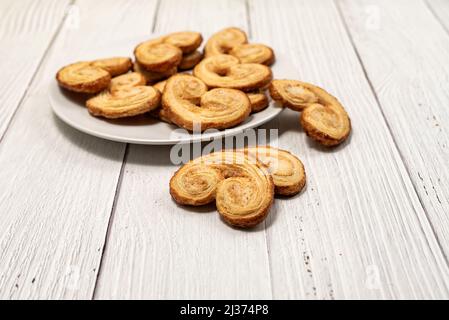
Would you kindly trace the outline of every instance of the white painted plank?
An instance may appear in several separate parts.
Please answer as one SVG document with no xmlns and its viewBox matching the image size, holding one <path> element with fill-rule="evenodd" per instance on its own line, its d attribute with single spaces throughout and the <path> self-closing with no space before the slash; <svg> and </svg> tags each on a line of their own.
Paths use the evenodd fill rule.
<svg viewBox="0 0 449 320">
<path fill-rule="evenodd" d="M 66 59 L 69 52 L 74 59 L 88 48 L 119 39 L 136 35 L 136 30 L 150 27 L 157 1 L 117 1 L 113 3 L 103 0 L 77 2 L 72 23 L 65 26 L 35 79 L 23 104 L 19 109 L 0 146 L 0 218 L 0 298 L 75 298 L 88 299 L 92 297 L 99 267 L 108 224 L 125 148 L 124 144 L 109 142 L 80 133 L 64 124 L 53 115 L 47 99 L 47 83 L 54 80 L 55 71 L 59 68 L 62 59 Z"/>
<path fill-rule="evenodd" d="M 177 206 L 170 196 L 168 189 L 169 179 L 178 168 L 170 162 L 170 146 L 130 146 L 108 243 L 106 249 L 97 290 L 97 298 L 147 298 L 190 299 L 271 298 L 271 290 L 265 230 L 263 225 L 250 232 L 245 232 L 228 227 L 219 218 L 215 208 L 211 207 L 204 209 Z M 162 1 L 157 18 L 156 32 L 169 32 L 190 29 L 209 34 L 222 28 L 232 25 L 247 29 L 245 17 L 245 3 L 236 1 L 199 1 Z"/>
<path fill-rule="evenodd" d="M 446 0 L 426 0 L 426 3 L 432 12 L 437 18 L 440 23 L 442 24 L 446 31 L 447 32 L 449 33 L 449 2 Z"/>
<path fill-rule="evenodd" d="M 298 114 L 286 110 L 273 125 L 281 127 L 280 146 L 289 149 L 304 160 L 308 178 L 307 190 L 301 195 L 292 199 L 277 200 L 268 235 L 273 292 L 275 298 L 448 298 L 448 267 L 409 177 L 359 63 L 333 1 L 277 1 L 249 2 L 253 35 L 290 54 L 298 71 L 298 78 L 322 86 L 339 98 L 351 116 L 353 131 L 350 141 L 335 149 L 323 149 L 306 138 L 298 123 Z M 377 64 L 378 74 L 390 70 Z M 389 51 L 383 55 L 396 53 Z"/>
<path fill-rule="evenodd" d="M 2 137 L 20 101 L 24 95 L 37 68 L 45 52 L 62 21 L 70 1 L 47 0 L 41 1 L 25 0 L 21 1 L 9 0 L 1 0 L 0 5 L 0 68 L 1 72 L 0 77 L 0 138 Z"/>
<path fill-rule="evenodd" d="M 449 256 L 449 78 L 449 36 L 422 1 L 380 1 L 370 6 L 368 1 L 354 3 L 349 1 L 342 2 L 342 9 L 355 44 L 381 104 L 384 113 L 417 191 L 445 255 Z M 442 3 L 432 2 L 436 10 L 444 15 Z M 367 13 L 372 15 L 370 25 L 366 23 Z M 446 13 L 449 13 L 449 2 L 445 3 Z"/>
</svg>

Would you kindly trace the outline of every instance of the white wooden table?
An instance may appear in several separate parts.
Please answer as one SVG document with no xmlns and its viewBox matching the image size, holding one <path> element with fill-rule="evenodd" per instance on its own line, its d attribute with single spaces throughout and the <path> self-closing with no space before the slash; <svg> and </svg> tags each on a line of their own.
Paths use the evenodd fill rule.
<svg viewBox="0 0 449 320">
<path fill-rule="evenodd" d="M 376 0 L 265 1 L 151 0 L 141 1 L 75 0 L 1 0 L 0 8 L 0 297 L 5 299 L 28 298 L 100 299 L 111 298 L 274 298 L 329 299 L 352 298 L 449 298 L 449 0 Z M 169 162 L 169 147 L 128 145 L 94 138 L 70 128 L 53 115 L 47 99 L 47 87 L 58 67 L 58 54 L 64 51 L 83 52 L 86 48 L 139 35 L 190 29 L 209 33 L 231 25 L 245 29 L 250 35 L 289 53 L 300 78 L 326 88 L 341 100 L 352 118 L 353 132 L 350 142 L 330 151 L 318 147 L 309 141 L 299 127 L 297 115 L 287 111 L 266 126 L 280 128 L 279 146 L 297 154 L 304 162 L 308 176 L 307 191 L 291 199 L 277 199 L 267 222 L 250 232 L 233 229 L 222 223 L 214 211 L 200 213 L 176 205 L 168 194 L 168 181 L 176 167 Z"/>
</svg>

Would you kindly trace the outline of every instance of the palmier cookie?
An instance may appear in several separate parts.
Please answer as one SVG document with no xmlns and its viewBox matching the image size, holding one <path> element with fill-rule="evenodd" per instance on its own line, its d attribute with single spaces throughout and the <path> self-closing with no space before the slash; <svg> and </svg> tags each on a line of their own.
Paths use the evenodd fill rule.
<svg viewBox="0 0 449 320">
<path fill-rule="evenodd" d="M 182 52 L 186 55 L 195 51 L 201 44 L 203 39 L 200 33 L 196 32 L 188 31 L 184 31 L 182 32 L 178 32 L 172 33 L 162 37 L 162 42 L 167 43 L 179 48 Z"/>
<path fill-rule="evenodd" d="M 268 107 L 269 103 L 269 100 L 264 90 L 257 90 L 259 91 L 249 92 L 247 94 L 251 104 L 252 113 L 255 113 L 263 110 Z"/>
<path fill-rule="evenodd" d="M 213 202 L 215 202 L 217 209 L 224 221 L 233 226 L 245 228 L 253 227 L 264 220 L 268 214 L 274 199 L 274 184 L 271 176 L 265 167 L 259 163 L 251 160 L 243 153 L 231 151 L 223 151 L 210 154 L 191 161 L 180 168 L 170 180 L 170 192 L 174 200 L 180 204 L 198 206 Z"/>
<path fill-rule="evenodd" d="M 173 69 L 177 67 L 181 61 L 182 57 L 182 51 L 177 47 L 173 45 L 166 43 L 156 43 L 152 40 L 139 44 L 135 49 L 134 53 L 137 61 L 140 66 L 145 70 L 154 72 L 163 73 Z"/>
<path fill-rule="evenodd" d="M 273 64 L 275 60 L 275 56 L 272 48 L 262 44 L 242 44 L 235 47 L 228 53 L 238 58 L 241 63 L 256 63 L 263 64 L 269 66 Z"/>
<path fill-rule="evenodd" d="M 212 35 L 205 45 L 205 56 L 208 57 L 215 55 L 222 54 L 226 54 L 230 52 L 233 48 L 239 45 L 244 44 L 248 42 L 246 33 L 239 28 L 231 27 L 222 30 Z"/>
<path fill-rule="evenodd" d="M 83 93 L 97 93 L 107 88 L 111 80 L 111 76 L 109 72 L 99 67 L 94 66 L 89 62 L 78 62 L 66 66 L 60 69 L 57 73 L 56 78 L 59 85 L 71 91 Z"/>
<path fill-rule="evenodd" d="M 171 76 L 177 73 L 177 68 L 176 66 L 164 72 L 156 72 L 145 70 L 139 63 L 135 62 L 133 65 L 133 70 L 141 74 L 145 77 L 147 84 L 153 84 L 162 80 L 166 79 Z"/>
<path fill-rule="evenodd" d="M 159 105 L 161 96 L 159 91 L 149 86 L 137 86 L 133 87 L 127 87 L 111 92 L 105 91 L 87 101 L 86 105 L 90 113 L 95 116 L 101 116 L 107 118 L 118 118 L 134 116 L 140 114 L 153 110 Z"/>
<path fill-rule="evenodd" d="M 300 118 L 301 125 L 308 136 L 326 146 L 332 146 L 337 145 L 344 141 L 349 135 L 351 130 L 351 123 L 348 115 L 344 108 L 337 99 L 323 89 L 308 83 L 292 80 L 273 80 L 270 86 L 270 93 L 273 99 L 280 101 L 286 106 L 294 110 L 303 111 Z"/>
<path fill-rule="evenodd" d="M 214 88 L 218 87 L 223 88 L 231 88 L 246 91 L 250 91 L 264 87 L 272 80 L 272 73 L 270 68 L 264 65 L 258 64 L 240 64 L 239 59 L 230 55 L 216 55 L 203 59 L 194 69 L 193 74 L 202 80 L 210 87 Z"/>
<path fill-rule="evenodd" d="M 203 54 L 199 51 L 192 51 L 194 52 L 183 55 L 182 59 L 178 67 L 181 70 L 187 70 L 191 69 L 197 65 L 202 59 L 203 58 Z"/>
<path fill-rule="evenodd" d="M 125 88 L 130 87 L 141 86 L 146 84 L 146 80 L 144 76 L 140 73 L 136 72 L 133 72 L 125 74 L 113 78 L 110 83 L 109 88 L 111 92 Z"/>
<path fill-rule="evenodd" d="M 260 146 L 256 147 L 252 147 L 239 150 L 240 152 L 244 152 L 251 159 L 256 160 L 265 165 L 272 176 L 275 187 L 275 193 L 281 195 L 286 195 L 290 196 L 299 193 L 305 185 L 306 181 L 306 176 L 303 164 L 296 156 L 287 151 L 267 146 Z"/>
<path fill-rule="evenodd" d="M 208 91 L 205 83 L 196 77 L 186 74 L 179 74 L 169 78 L 165 86 L 162 101 L 162 107 L 167 111 L 169 119 L 174 123 L 188 130 L 199 130 L 203 131 L 210 128 L 223 129 L 234 126 L 244 121 L 249 115 L 251 111 L 250 103 L 246 94 L 239 90 L 223 88 L 219 88 Z"/>
<path fill-rule="evenodd" d="M 90 63 L 94 66 L 99 67 L 109 72 L 112 77 L 123 74 L 127 72 L 131 69 L 132 65 L 132 62 L 130 58 L 126 57 L 114 57 L 112 58 L 108 58 L 95 60 Z"/>
</svg>

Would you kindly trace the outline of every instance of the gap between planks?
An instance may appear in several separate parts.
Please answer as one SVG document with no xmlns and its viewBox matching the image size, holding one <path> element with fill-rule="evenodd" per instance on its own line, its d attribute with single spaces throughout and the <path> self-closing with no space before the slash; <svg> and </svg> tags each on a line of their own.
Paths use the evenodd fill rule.
<svg viewBox="0 0 449 320">
<path fill-rule="evenodd" d="M 91 296 L 91 300 L 95 300 L 97 295 L 97 291 L 99 279 L 101 274 L 104 261 L 103 260 L 106 251 L 106 247 L 109 239 L 114 218 L 116 206 L 119 195 L 120 190 L 122 183 L 124 172 L 129 151 L 129 145 L 127 142 L 124 151 L 122 163 L 116 186 L 113 202 L 108 222 L 107 230 L 105 235 L 105 239 L 103 243 L 100 260 L 94 286 L 93 292 Z"/>
<path fill-rule="evenodd" d="M 410 169 L 406 162 L 403 154 L 399 147 L 399 146 L 388 121 L 387 120 L 377 93 L 371 80 L 368 74 L 364 63 L 358 50 L 356 46 L 348 25 L 342 12 L 339 0 L 334 0 L 336 5 L 340 20 L 341 20 L 352 47 L 354 51 L 358 61 L 363 71 L 364 76 L 368 83 L 371 91 L 375 99 L 377 107 L 379 108 L 380 112 L 388 130 L 388 133 L 391 137 L 395 148 L 398 153 L 403 164 L 406 170 L 408 177 L 412 184 L 413 190 L 417 197 L 425 215 L 427 222 L 428 222 L 437 243 L 439 249 L 441 253 L 444 258 L 446 264 L 449 268 L 449 261 L 447 256 L 444 251 L 437 233 L 436 232 L 433 224 L 430 219 L 427 209 L 424 204 L 421 195 L 418 193 L 416 183 L 413 178 L 411 174 Z M 425 1 L 426 6 L 432 14 L 439 22 L 441 26 L 440 20 L 436 18 L 435 14 L 433 12 L 429 7 L 427 1 Z M 422 231 L 422 226 L 420 223 L 420 227 Z M 427 243 L 428 241 L 427 237 L 426 239 Z"/>
<path fill-rule="evenodd" d="M 445 33 L 449 36 L 449 30 L 447 26 L 443 23 L 441 19 L 436 13 L 433 7 L 429 2 L 429 0 L 423 0 L 425 5 L 430 12 L 433 17 L 437 20 L 440 26 L 444 29 Z"/>
<path fill-rule="evenodd" d="M 28 94 L 30 88 L 40 70 L 41 66 L 43 62 L 46 58 L 55 41 L 60 33 L 66 21 L 68 14 L 68 8 L 74 4 L 76 0 L 71 0 L 66 6 L 64 15 L 61 20 L 43 53 L 42 57 L 39 59 L 38 64 L 31 77 L 24 91 L 17 104 L 17 105 L 5 127 L 4 133 L 0 135 L 0 143 L 1 143 L 9 130 L 12 123 L 19 109 L 23 104 L 25 98 Z"/>
</svg>

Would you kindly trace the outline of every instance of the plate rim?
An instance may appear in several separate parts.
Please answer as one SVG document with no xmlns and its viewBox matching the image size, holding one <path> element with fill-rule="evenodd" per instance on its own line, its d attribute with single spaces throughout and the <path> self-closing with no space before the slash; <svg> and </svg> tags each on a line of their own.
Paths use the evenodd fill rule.
<svg viewBox="0 0 449 320">
<path fill-rule="evenodd" d="M 80 125 L 75 121 L 66 117 L 63 113 L 60 113 L 54 105 L 55 105 L 51 96 L 51 92 L 49 89 L 47 96 L 53 112 L 59 119 L 71 127 L 75 128 L 77 130 L 90 135 L 107 140 L 118 142 L 145 145 L 164 145 L 187 144 L 201 142 L 207 142 L 218 138 L 222 138 L 239 135 L 246 130 L 263 125 L 278 116 L 284 109 L 277 102 L 271 101 L 269 102 L 274 104 L 275 111 L 260 122 L 253 123 L 249 122 L 245 124 L 230 128 L 206 135 L 201 134 L 196 138 L 193 134 L 189 138 L 181 139 L 158 139 L 158 140 L 134 138 L 130 139 L 125 137 L 103 133 L 100 131 L 95 131 Z M 184 129 L 180 127 L 179 129 Z"/>
</svg>

